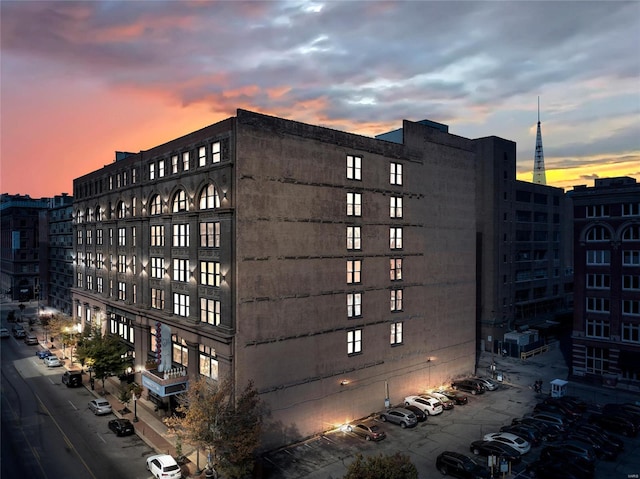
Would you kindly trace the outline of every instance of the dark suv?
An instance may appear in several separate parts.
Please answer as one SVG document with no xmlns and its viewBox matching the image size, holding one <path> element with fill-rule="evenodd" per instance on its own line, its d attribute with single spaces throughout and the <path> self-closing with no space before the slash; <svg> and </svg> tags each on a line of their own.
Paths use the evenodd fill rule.
<svg viewBox="0 0 640 479">
<path fill-rule="evenodd" d="M 465 391 L 471 393 L 472 395 L 481 394 L 485 392 L 485 388 L 479 381 L 472 379 L 463 379 L 459 380 L 453 381 L 451 385 L 453 389 Z"/>
<path fill-rule="evenodd" d="M 489 469 L 476 463 L 474 460 L 460 453 L 449 451 L 445 451 L 438 456 L 436 460 L 436 468 L 444 475 L 449 475 L 463 479 L 485 479 L 491 477 Z"/>
<path fill-rule="evenodd" d="M 69 387 L 78 387 L 82 385 L 82 373 L 79 371 L 66 371 L 62 376 L 62 383 Z"/>
</svg>

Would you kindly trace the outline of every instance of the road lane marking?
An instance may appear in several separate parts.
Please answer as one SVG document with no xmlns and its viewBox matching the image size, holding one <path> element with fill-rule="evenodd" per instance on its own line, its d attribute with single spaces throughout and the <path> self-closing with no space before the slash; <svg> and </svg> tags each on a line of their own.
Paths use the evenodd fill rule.
<svg viewBox="0 0 640 479">
<path fill-rule="evenodd" d="M 72 400 L 68 400 L 69 403 L 77 412 L 78 408 L 70 401 Z"/>
</svg>

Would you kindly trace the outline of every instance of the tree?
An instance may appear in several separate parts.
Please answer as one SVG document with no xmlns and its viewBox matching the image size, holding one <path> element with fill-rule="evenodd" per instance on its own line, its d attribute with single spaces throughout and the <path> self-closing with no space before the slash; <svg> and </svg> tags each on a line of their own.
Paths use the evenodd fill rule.
<svg viewBox="0 0 640 479">
<path fill-rule="evenodd" d="M 181 403 L 177 410 L 178 414 L 164 420 L 172 434 L 176 434 L 183 440 L 205 451 L 225 477 L 236 479 L 246 476 L 253 468 L 253 453 L 258 445 L 262 422 L 260 410 L 260 403 L 257 392 L 251 381 L 235 403 L 233 399 L 231 380 L 226 379 L 216 383 L 203 377 L 190 383 L 189 388 L 179 399 Z"/>
<path fill-rule="evenodd" d="M 392 455 L 385 455 L 381 454 L 364 458 L 362 454 L 357 454 L 355 461 L 350 464 L 343 479 L 418 479 L 418 472 L 416 466 L 410 462 L 410 457 L 399 452 Z"/>
<path fill-rule="evenodd" d="M 83 336 L 78 342 L 76 355 L 82 364 L 92 364 L 95 378 L 102 381 L 103 389 L 106 378 L 117 375 L 121 375 L 125 370 L 129 363 L 125 358 L 128 348 L 120 339 L 117 335 L 109 334 L 103 336 L 98 328 L 91 329 L 90 336 Z"/>
</svg>

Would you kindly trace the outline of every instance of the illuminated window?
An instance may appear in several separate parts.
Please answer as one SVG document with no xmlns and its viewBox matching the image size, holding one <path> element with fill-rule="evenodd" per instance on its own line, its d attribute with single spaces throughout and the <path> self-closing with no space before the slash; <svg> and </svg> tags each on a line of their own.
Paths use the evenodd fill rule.
<svg viewBox="0 0 640 479">
<path fill-rule="evenodd" d="M 220 286 L 221 277 L 220 270 L 220 263 L 211 261 L 200 261 L 200 284 L 210 286 Z"/>
<path fill-rule="evenodd" d="M 132 245 L 133 247 L 137 246 L 137 230 L 135 226 L 131 227 L 131 233 Z"/>
<path fill-rule="evenodd" d="M 118 255 L 117 270 L 120 273 L 125 273 L 126 271 L 126 255 Z"/>
<path fill-rule="evenodd" d="M 202 190 L 200 197 L 199 204 L 201 210 L 219 208 L 220 206 L 220 200 L 215 187 L 211 183 Z"/>
<path fill-rule="evenodd" d="M 200 224 L 200 247 L 220 247 L 220 222 L 204 222 Z"/>
<path fill-rule="evenodd" d="M 92 239 L 93 241 L 92 234 L 92 230 L 88 229 L 86 232 L 86 244 L 88 245 L 92 245 Z"/>
<path fill-rule="evenodd" d="M 190 278 L 189 261 L 190 260 L 184 259 L 173 258 L 173 281 L 188 282 Z"/>
<path fill-rule="evenodd" d="M 189 317 L 189 296 L 185 294 L 173 293 L 173 313 L 179 316 L 185 317 Z"/>
<path fill-rule="evenodd" d="M 390 249 L 402 249 L 403 245 L 402 238 L 402 227 L 390 227 Z"/>
<path fill-rule="evenodd" d="M 187 198 L 186 194 L 184 190 L 180 190 L 174 195 L 173 205 L 172 209 L 174 213 L 188 211 L 188 207 Z"/>
<path fill-rule="evenodd" d="M 83 231 L 79 229 L 77 231 L 77 243 L 78 245 L 82 245 L 83 243 Z"/>
<path fill-rule="evenodd" d="M 94 290 L 93 289 L 93 276 L 88 274 L 86 277 L 86 289 L 90 291 Z"/>
<path fill-rule="evenodd" d="M 361 165 L 362 157 L 347 155 L 346 160 L 346 171 L 347 179 L 357 180 L 361 180 Z"/>
<path fill-rule="evenodd" d="M 118 300 L 122 300 L 122 301 L 126 300 L 126 283 L 124 282 L 118 282 Z"/>
<path fill-rule="evenodd" d="M 357 330 L 347 331 L 347 351 L 348 355 L 356 354 L 362 351 L 362 329 L 355 329 Z"/>
<path fill-rule="evenodd" d="M 397 281 L 402 280 L 402 258 L 390 258 L 390 281 Z"/>
<path fill-rule="evenodd" d="M 164 246 L 165 243 L 164 238 L 164 225 L 151 225 L 151 246 Z"/>
<path fill-rule="evenodd" d="M 403 185 L 403 180 L 402 178 L 403 174 L 403 165 L 399 163 L 391 162 L 390 165 L 390 185 Z"/>
<path fill-rule="evenodd" d="M 361 228 L 358 226 L 347 226 L 347 250 L 361 250 Z"/>
<path fill-rule="evenodd" d="M 77 275 L 77 286 L 78 288 L 82 288 L 83 286 L 83 276 L 82 272 L 78 272 Z"/>
<path fill-rule="evenodd" d="M 396 290 L 391 290 L 390 295 L 390 311 L 393 312 L 401 311 L 403 306 L 402 304 L 403 294 L 403 290 L 400 289 Z"/>
<path fill-rule="evenodd" d="M 353 284 L 361 282 L 361 270 L 362 264 L 361 260 L 347 260 L 346 266 L 347 270 L 347 284 Z"/>
<path fill-rule="evenodd" d="M 103 293 L 104 291 L 104 283 L 103 278 L 98 276 L 96 279 L 97 288 L 97 292 L 99 293 Z"/>
<path fill-rule="evenodd" d="M 361 193 L 353 193 L 349 192 L 347 195 L 347 216 L 361 216 Z"/>
<path fill-rule="evenodd" d="M 155 178 L 155 165 L 156 164 L 153 163 L 149 164 L 149 178 L 150 180 L 154 180 Z"/>
<path fill-rule="evenodd" d="M 151 277 L 157 279 L 161 279 L 164 277 L 165 271 L 164 258 L 160 257 L 151 257 Z"/>
<path fill-rule="evenodd" d="M 131 202 L 131 213 L 134 218 L 137 214 L 137 201 L 136 197 L 132 197 Z"/>
<path fill-rule="evenodd" d="M 216 357 L 215 349 L 211 348 L 211 347 L 200 344 L 199 347 L 199 372 L 201 375 L 217 381 L 218 379 L 218 361 Z"/>
<path fill-rule="evenodd" d="M 188 367 L 188 349 L 186 343 L 183 339 L 176 336 L 174 341 L 172 341 L 172 361 L 183 366 Z"/>
<path fill-rule="evenodd" d="M 390 218 L 402 218 L 403 214 L 402 207 L 403 209 L 402 203 L 403 201 L 402 197 L 395 197 L 391 196 L 390 199 Z"/>
<path fill-rule="evenodd" d="M 159 160 L 158 165 L 158 177 L 160 178 L 165 176 L 165 160 L 163 159 L 164 160 Z"/>
<path fill-rule="evenodd" d="M 201 166 L 201 167 L 206 165 L 206 148 L 203 146 L 198 148 L 198 158 L 199 166 Z"/>
<path fill-rule="evenodd" d="M 149 205 L 150 211 L 150 215 L 160 215 L 162 212 L 162 204 L 161 200 L 160 195 L 154 195 L 151 199 Z"/>
<path fill-rule="evenodd" d="M 404 323 L 400 322 L 390 324 L 390 344 L 393 345 L 402 344 L 403 340 L 403 324 Z"/>
<path fill-rule="evenodd" d="M 188 171 L 190 166 L 189 165 L 189 152 L 186 152 L 182 153 L 182 166 L 183 171 Z"/>
<path fill-rule="evenodd" d="M 95 215 L 96 221 L 103 221 L 103 212 L 100 206 L 97 206 L 96 208 Z"/>
<path fill-rule="evenodd" d="M 189 224 L 173 224 L 173 247 L 189 247 L 189 242 L 190 244 L 189 238 L 190 234 L 189 233 Z"/>
<path fill-rule="evenodd" d="M 200 298 L 200 306 L 201 312 L 200 317 L 200 321 L 204 323 L 210 324 L 216 326 L 220 324 L 221 318 L 221 306 L 221 302 L 213 299 L 205 298 Z"/>
<path fill-rule="evenodd" d="M 118 246 L 126 246 L 126 228 L 118 228 Z"/>
<path fill-rule="evenodd" d="M 165 291 L 161 289 L 151 288 L 151 307 L 155 309 L 163 310 L 165 306 Z"/>
<path fill-rule="evenodd" d="M 221 142 L 217 141 L 219 142 L 216 142 L 212 143 L 211 147 L 212 153 L 212 161 L 213 163 L 217 163 L 221 161 Z"/>
<path fill-rule="evenodd" d="M 362 293 L 347 293 L 347 317 L 350 318 L 360 317 L 362 314 Z"/>
<path fill-rule="evenodd" d="M 172 174 L 174 174 L 178 173 L 178 155 L 173 155 L 171 158 L 171 162 Z"/>
<path fill-rule="evenodd" d="M 99 270 L 100 269 L 104 268 L 104 254 L 102 253 L 96 253 L 96 266 Z"/>
</svg>

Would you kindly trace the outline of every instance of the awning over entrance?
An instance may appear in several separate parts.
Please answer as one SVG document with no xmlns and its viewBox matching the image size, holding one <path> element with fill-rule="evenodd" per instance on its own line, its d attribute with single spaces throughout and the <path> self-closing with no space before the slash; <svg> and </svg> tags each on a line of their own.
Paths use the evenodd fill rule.
<svg viewBox="0 0 640 479">
<path fill-rule="evenodd" d="M 179 370 L 170 374 L 164 375 L 166 374 L 155 370 L 147 370 L 142 372 L 142 385 L 158 396 L 161 397 L 166 397 L 176 395 L 186 391 L 188 388 L 188 379 L 186 375 L 186 370 Z"/>
</svg>

